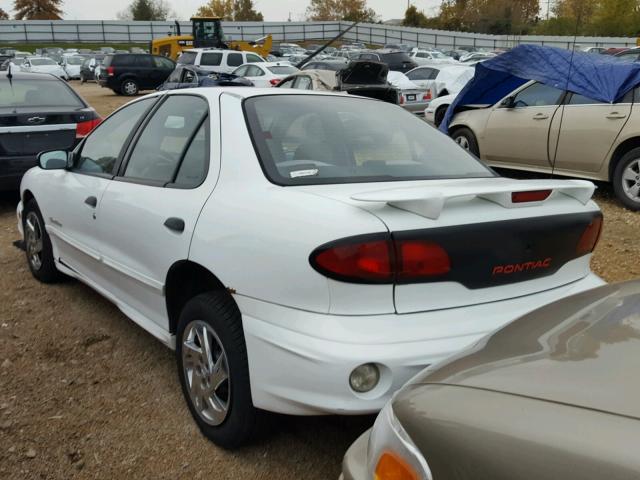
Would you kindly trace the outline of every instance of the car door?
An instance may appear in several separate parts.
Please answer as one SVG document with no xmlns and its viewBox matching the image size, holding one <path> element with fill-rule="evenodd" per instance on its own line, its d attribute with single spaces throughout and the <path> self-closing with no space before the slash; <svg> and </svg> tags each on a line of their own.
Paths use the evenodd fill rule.
<svg viewBox="0 0 640 480">
<path fill-rule="evenodd" d="M 113 177 L 124 148 L 136 127 L 156 100 L 152 98 L 146 98 L 124 107 L 116 112 L 99 125 L 78 147 L 72 156 L 74 164 L 67 170 L 52 171 L 52 178 L 44 187 L 42 197 L 37 199 L 42 208 L 46 226 L 56 250 L 56 257 L 63 263 L 91 281 L 101 285 L 101 264 L 97 240 L 100 235 L 97 222 L 99 218 L 103 193 Z"/>
<path fill-rule="evenodd" d="M 551 168 L 548 149 L 549 132 L 553 118 L 558 110 L 563 91 L 537 82 L 526 86 L 510 97 L 512 101 L 508 104 L 503 101 L 494 107 L 488 118 L 484 133 L 479 139 L 480 152 L 483 159 L 491 163 L 495 162 L 509 166 L 525 166 L 544 169 Z"/>
<path fill-rule="evenodd" d="M 171 73 L 175 69 L 175 64 L 171 60 L 161 56 L 153 56 L 148 59 L 152 61 L 152 67 L 150 73 L 150 83 L 148 88 L 154 89 L 161 85 Z"/>
<path fill-rule="evenodd" d="M 166 96 L 133 140 L 115 179 L 108 186 L 103 197 L 100 215 L 100 255 L 108 268 L 107 279 L 108 289 L 130 309 L 132 318 L 145 322 L 147 328 L 160 334 L 169 329 L 163 288 L 168 271 L 174 263 L 188 258 L 190 242 L 199 214 L 217 179 L 217 158 L 210 160 L 210 152 L 218 152 L 218 136 L 210 134 L 211 129 L 217 129 L 218 119 L 210 117 L 208 101 L 198 95 L 178 93 Z"/>
<path fill-rule="evenodd" d="M 555 160 L 555 169 L 573 172 L 593 173 L 601 170 L 604 161 L 621 131 L 628 121 L 631 114 L 633 99 L 633 90 L 618 103 L 610 104 L 597 101 L 575 93 L 569 95 L 563 107 L 562 121 Z"/>
</svg>

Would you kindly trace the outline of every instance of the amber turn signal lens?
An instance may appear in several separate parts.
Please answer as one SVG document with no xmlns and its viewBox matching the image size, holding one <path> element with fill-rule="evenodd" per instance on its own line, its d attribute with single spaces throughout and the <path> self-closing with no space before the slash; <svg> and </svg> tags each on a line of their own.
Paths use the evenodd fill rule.
<svg viewBox="0 0 640 480">
<path fill-rule="evenodd" d="M 395 453 L 385 452 L 381 457 L 376 467 L 374 480 L 419 480 L 419 476 L 409 464 Z"/>
</svg>

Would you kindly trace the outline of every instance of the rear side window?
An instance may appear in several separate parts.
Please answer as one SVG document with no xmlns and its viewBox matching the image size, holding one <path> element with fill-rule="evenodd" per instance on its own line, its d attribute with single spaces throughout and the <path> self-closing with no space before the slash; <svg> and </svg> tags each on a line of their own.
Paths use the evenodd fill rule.
<svg viewBox="0 0 640 480">
<path fill-rule="evenodd" d="M 65 84 L 56 79 L 21 79 L 17 82 L 14 78 L 13 87 L 5 77 L 0 82 L 0 106 L 5 107 L 32 107 L 49 106 L 72 107 L 83 108 L 85 106 L 78 96 L 73 93 Z"/>
<path fill-rule="evenodd" d="M 239 66 L 243 64 L 243 57 L 241 53 L 229 53 L 227 59 L 227 65 L 235 67 L 235 66 Z"/>
<path fill-rule="evenodd" d="M 87 173 L 109 174 L 113 173 L 114 166 L 128 137 L 140 119 L 156 100 L 155 98 L 148 98 L 127 106 L 113 114 L 95 129 L 86 140 L 74 167 L 75 171 Z"/>
<path fill-rule="evenodd" d="M 148 181 L 162 183 L 175 183 L 183 159 L 187 158 L 190 163 L 199 163 L 191 157 L 198 155 L 199 147 L 194 147 L 194 151 L 189 152 L 191 145 L 208 114 L 208 105 L 205 100 L 197 96 L 175 95 L 169 97 L 156 111 L 140 136 L 131 154 L 125 172 L 123 176 Z"/>
<path fill-rule="evenodd" d="M 594 99 L 592 99 L 582 95 L 576 94 L 572 94 L 569 103 L 569 105 L 585 105 L 600 104 L 605 103 Z"/>
<path fill-rule="evenodd" d="M 219 52 L 212 52 L 210 53 L 203 53 L 200 61 L 200 65 L 209 66 L 219 66 L 222 60 L 223 54 Z"/>
<path fill-rule="evenodd" d="M 195 62 L 197 55 L 195 52 L 183 52 L 179 57 L 177 61 L 178 63 L 188 65 L 193 65 Z"/>
<path fill-rule="evenodd" d="M 204 180 L 206 175 L 208 162 L 208 140 L 207 133 L 209 130 L 208 121 L 204 121 L 196 133 L 187 150 L 180 166 L 178 173 L 174 182 L 176 186 L 188 188 L 194 188 L 201 184 Z"/>
<path fill-rule="evenodd" d="M 257 55 L 248 53 L 246 56 L 246 63 L 259 63 L 264 62 L 264 59 Z"/>
<path fill-rule="evenodd" d="M 110 65 L 115 66 L 130 66 L 135 65 L 135 57 L 131 55 L 115 55 L 112 59 Z"/>
</svg>

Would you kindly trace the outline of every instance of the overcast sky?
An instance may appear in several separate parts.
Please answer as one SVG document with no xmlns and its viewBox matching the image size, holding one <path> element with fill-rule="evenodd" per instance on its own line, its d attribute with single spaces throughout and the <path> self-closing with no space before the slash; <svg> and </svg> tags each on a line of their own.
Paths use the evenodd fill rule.
<svg viewBox="0 0 640 480">
<path fill-rule="evenodd" d="M 130 4 L 132 0 L 65 0 L 63 4 L 64 19 L 101 20 L 116 19 L 116 13 L 124 9 Z M 310 0 L 254 0 L 254 4 L 257 10 L 262 12 L 266 21 L 279 21 L 286 20 L 291 12 L 292 20 L 303 20 L 305 12 Z M 407 0 L 368 0 L 368 5 L 372 8 L 385 20 L 396 18 L 402 18 L 407 7 Z M 167 0 L 180 19 L 187 20 L 206 0 Z M 427 13 L 434 14 L 440 4 L 440 0 L 411 0 L 411 3 Z M 13 5 L 13 1 L 5 0 L 0 0 L 0 7 L 9 11 Z"/>
</svg>

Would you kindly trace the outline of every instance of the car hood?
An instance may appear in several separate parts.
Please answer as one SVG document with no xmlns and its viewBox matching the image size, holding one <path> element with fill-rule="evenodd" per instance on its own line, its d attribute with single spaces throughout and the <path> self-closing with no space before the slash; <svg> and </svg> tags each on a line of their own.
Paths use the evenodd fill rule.
<svg viewBox="0 0 640 480">
<path fill-rule="evenodd" d="M 358 85 L 387 85 L 387 78 L 389 71 L 389 67 L 385 64 L 381 62 L 369 61 L 353 61 L 345 68 L 337 73 L 337 77 L 338 85 L 341 90 L 349 88 Z"/>
<path fill-rule="evenodd" d="M 412 380 L 410 384 L 445 384 L 500 392 L 591 409 L 640 419 L 640 383 L 636 374 L 640 368 L 640 280 L 626 283 L 605 286 L 569 297 L 531 312 L 484 339 L 470 349 L 424 371 Z"/>
</svg>

